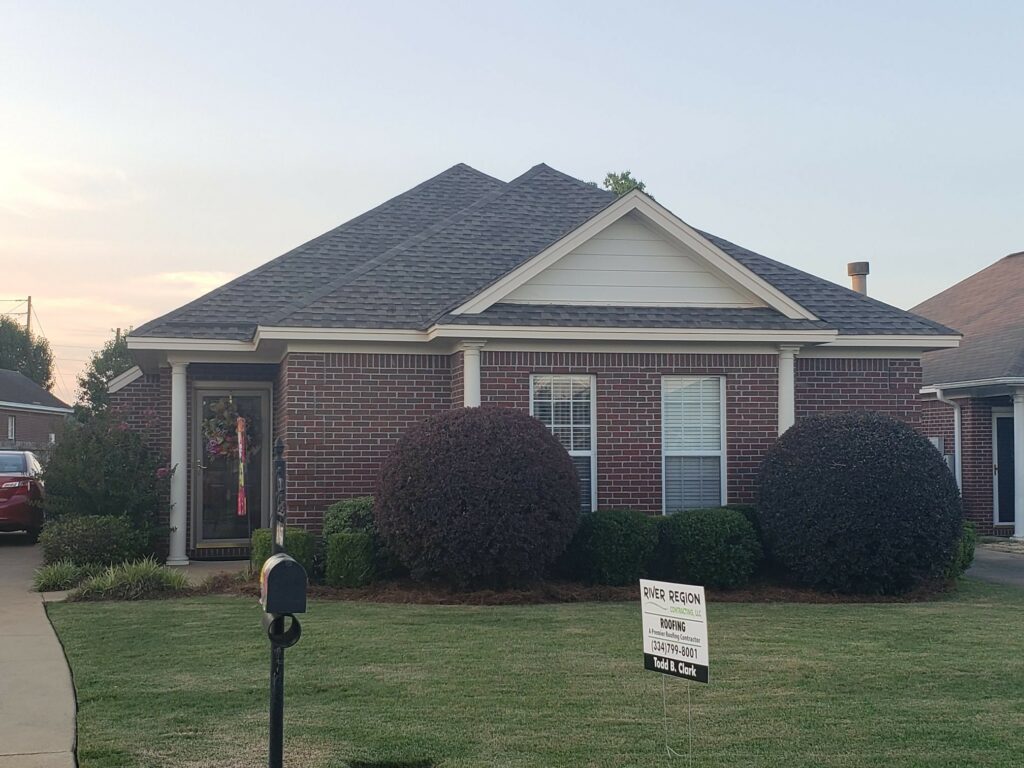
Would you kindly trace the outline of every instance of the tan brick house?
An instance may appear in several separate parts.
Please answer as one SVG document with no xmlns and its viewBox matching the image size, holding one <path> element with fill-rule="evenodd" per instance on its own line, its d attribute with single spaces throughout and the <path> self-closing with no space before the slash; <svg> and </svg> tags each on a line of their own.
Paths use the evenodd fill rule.
<svg viewBox="0 0 1024 768">
<path fill-rule="evenodd" d="M 937 442 L 951 458 L 963 496 L 965 512 L 982 533 L 1024 537 L 1024 494 L 1014 493 L 1024 482 L 1024 279 L 1024 252 L 1012 254 L 917 306 L 913 311 L 942 323 L 953 325 L 964 334 L 960 348 L 927 353 L 924 358 L 923 379 L 923 431 Z"/>
<path fill-rule="evenodd" d="M 325 507 L 337 499 L 372 492 L 379 463 L 403 430 L 432 413 L 459 406 L 507 406 L 529 411 L 552 429 L 577 462 L 584 509 L 633 507 L 653 514 L 752 498 L 759 461 L 780 432 L 808 413 L 863 408 L 889 413 L 916 425 L 920 419 L 921 356 L 928 350 L 957 346 L 959 336 L 949 329 L 692 228 L 651 198 L 635 191 L 620 198 L 541 164 L 507 183 L 460 164 L 181 308 L 138 328 L 128 338 L 139 365 L 111 384 L 115 409 L 170 455 L 173 465 L 171 562 L 244 553 L 248 532 L 268 521 L 271 441 L 283 438 L 289 463 L 288 512 L 295 522 L 317 530 Z"/>
</svg>

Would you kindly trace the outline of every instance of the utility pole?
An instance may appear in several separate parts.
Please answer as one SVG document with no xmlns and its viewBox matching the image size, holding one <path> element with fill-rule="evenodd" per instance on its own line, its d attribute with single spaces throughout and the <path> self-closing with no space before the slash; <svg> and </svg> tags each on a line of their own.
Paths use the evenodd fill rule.
<svg viewBox="0 0 1024 768">
<path fill-rule="evenodd" d="M 27 300 L 26 325 L 27 334 L 31 337 L 32 329 L 32 297 L 28 295 Z"/>
</svg>

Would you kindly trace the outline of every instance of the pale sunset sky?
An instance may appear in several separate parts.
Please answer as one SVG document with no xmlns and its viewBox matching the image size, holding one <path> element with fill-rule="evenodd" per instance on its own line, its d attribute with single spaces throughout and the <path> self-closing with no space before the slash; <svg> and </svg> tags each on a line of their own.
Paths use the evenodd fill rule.
<svg viewBox="0 0 1024 768">
<path fill-rule="evenodd" d="M 427 2 L 17 2 L 0 4 L 0 300 L 32 295 L 39 320 L 57 355 L 57 395 L 73 401 L 77 371 L 116 327 L 138 326 L 461 161 L 507 180 L 541 161 L 584 179 L 600 180 L 608 170 L 631 169 L 657 198 L 686 222 L 845 285 L 847 261 L 871 261 L 870 293 L 905 309 L 1024 246 L 1024 2 Z"/>
</svg>

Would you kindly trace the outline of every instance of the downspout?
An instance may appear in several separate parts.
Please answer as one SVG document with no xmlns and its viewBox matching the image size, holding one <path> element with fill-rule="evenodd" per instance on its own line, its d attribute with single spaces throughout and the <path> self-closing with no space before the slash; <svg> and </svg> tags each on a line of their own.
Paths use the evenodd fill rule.
<svg viewBox="0 0 1024 768">
<path fill-rule="evenodd" d="M 937 401 L 950 405 L 954 410 L 954 472 L 957 485 L 962 491 L 961 444 L 961 407 L 959 403 L 954 400 L 947 398 L 941 388 L 935 388 L 935 392 Z"/>
</svg>

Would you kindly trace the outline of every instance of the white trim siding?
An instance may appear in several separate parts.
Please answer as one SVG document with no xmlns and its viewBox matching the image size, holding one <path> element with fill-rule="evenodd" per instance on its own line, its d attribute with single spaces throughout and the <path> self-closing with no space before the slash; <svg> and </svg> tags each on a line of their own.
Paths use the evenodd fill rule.
<svg viewBox="0 0 1024 768">
<path fill-rule="evenodd" d="M 662 473 L 663 513 L 668 514 L 686 509 L 727 504 L 726 397 L 724 376 L 672 376 L 662 376 Z M 696 487 L 686 488 L 687 473 Z M 717 472 L 717 483 L 712 477 Z"/>
<path fill-rule="evenodd" d="M 596 376 L 586 374 L 531 374 L 530 379 L 530 415 L 544 423 L 565 447 L 579 469 L 581 463 L 577 459 L 588 459 L 589 479 L 580 474 L 581 486 L 581 511 L 588 512 L 597 509 L 597 465 Z M 589 405 L 588 417 L 582 418 L 580 412 L 585 401 Z M 588 396 L 586 401 L 577 396 L 585 385 Z M 543 392 L 546 386 L 546 397 L 538 397 L 538 391 Z"/>
</svg>

